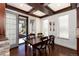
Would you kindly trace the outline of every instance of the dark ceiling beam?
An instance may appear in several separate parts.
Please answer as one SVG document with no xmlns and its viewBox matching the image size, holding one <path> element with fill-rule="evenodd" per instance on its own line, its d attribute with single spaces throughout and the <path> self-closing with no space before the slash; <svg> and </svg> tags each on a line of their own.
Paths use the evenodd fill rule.
<svg viewBox="0 0 79 59">
<path fill-rule="evenodd" d="M 50 8 L 47 6 L 44 7 L 47 8 L 49 10 L 49 14 L 54 14 L 54 11 Z"/>
<path fill-rule="evenodd" d="M 77 3 L 71 3 L 71 5 L 73 9 L 76 8 L 77 8 Z"/>
<path fill-rule="evenodd" d="M 6 8 L 17 11 L 28 15 L 40 18 L 40 17 L 32 14 L 28 14 L 30 13 L 23 10 L 17 8 L 9 5 L 7 4 L 6 3 Z"/>
<path fill-rule="evenodd" d="M 74 9 L 78 8 L 77 7 L 77 4 L 76 3 L 72 3 L 71 6 L 68 7 L 57 11 L 52 14 L 40 17 L 42 18 L 47 17 L 53 15 L 64 12 Z"/>
<path fill-rule="evenodd" d="M 30 11 L 28 12 L 31 14 L 37 10 L 37 9 L 34 8 Z"/>
<path fill-rule="evenodd" d="M 71 2 L 71 5 L 69 7 L 59 10 L 55 12 L 54 13 L 54 14 L 63 12 L 71 10 L 77 8 L 77 6 L 74 2 L 73 5 Z"/>
<path fill-rule="evenodd" d="M 33 7 L 29 12 L 29 13 L 33 11 L 34 9 Z"/>
<path fill-rule="evenodd" d="M 26 3 L 29 5 L 33 7 L 33 10 L 32 8 L 31 12 L 28 13 L 33 14 L 33 12 L 37 11 L 38 10 L 39 10 L 45 13 L 46 15 L 49 14 L 47 9 L 46 11 L 46 9 L 43 5 L 43 3 Z M 41 17 L 41 16 L 40 15 L 40 17 Z"/>
<path fill-rule="evenodd" d="M 44 16 L 40 17 L 42 18 L 50 16 L 57 14 L 64 12 L 71 10 L 71 7 L 67 7 L 67 8 L 57 11 L 52 14 L 51 14 Z"/>
<path fill-rule="evenodd" d="M 34 11 L 39 10 L 45 13 L 45 14 L 49 14 L 49 12 L 47 8 L 46 9 L 44 5 L 43 7 L 43 3 L 29 3 L 27 4 L 31 6 L 36 10 L 32 10 Z M 31 11 L 31 13 L 32 13 L 32 12 Z"/>
<path fill-rule="evenodd" d="M 77 8 L 77 4 L 75 3 L 71 3 L 71 6 L 57 11 L 54 11 L 46 5 L 43 4 L 45 3 L 26 3 L 29 5 L 33 7 L 33 9 L 28 12 L 25 11 L 17 8 L 15 7 L 9 6 L 11 5 L 6 4 L 6 8 L 14 10 L 25 14 L 30 15 L 35 17 L 42 18 L 56 14 L 60 13 L 71 10 Z M 35 11 L 38 10 L 39 10 L 45 13 L 47 15 L 41 16 L 41 17 L 33 14 L 34 10 Z"/>
</svg>

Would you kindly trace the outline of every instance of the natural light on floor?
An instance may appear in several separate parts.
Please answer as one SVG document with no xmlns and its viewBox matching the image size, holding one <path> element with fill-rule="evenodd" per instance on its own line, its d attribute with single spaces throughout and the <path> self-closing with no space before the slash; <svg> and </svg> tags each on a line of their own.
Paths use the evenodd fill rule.
<svg viewBox="0 0 79 59">
<path fill-rule="evenodd" d="M 19 44 L 26 42 L 23 40 L 26 38 L 22 38 L 20 39 L 19 40 Z"/>
</svg>

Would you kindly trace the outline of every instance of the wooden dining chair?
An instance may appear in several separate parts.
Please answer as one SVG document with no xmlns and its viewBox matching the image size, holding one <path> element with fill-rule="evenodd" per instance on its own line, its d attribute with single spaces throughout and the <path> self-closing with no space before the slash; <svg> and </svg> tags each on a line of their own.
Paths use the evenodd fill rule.
<svg viewBox="0 0 79 59">
<path fill-rule="evenodd" d="M 34 33 L 31 33 L 28 35 L 28 39 L 35 39 L 36 38 Z"/>
<path fill-rule="evenodd" d="M 37 33 L 37 37 L 39 38 L 43 37 L 43 33 Z"/>
<path fill-rule="evenodd" d="M 28 34 L 27 38 L 26 45 L 28 45 L 28 41 L 31 40 L 31 41 L 35 39 L 36 39 L 35 34 L 33 33 L 29 33 L 31 34 Z"/>
<path fill-rule="evenodd" d="M 48 37 L 49 41 L 49 43 L 48 44 L 54 47 L 54 42 L 55 36 L 53 35 L 49 35 L 49 39 Z"/>
<path fill-rule="evenodd" d="M 50 50 L 52 46 L 52 50 L 54 47 L 54 38 L 56 38 L 52 35 L 49 35 L 48 38 L 47 45 L 49 54 L 50 52 L 51 54 L 51 50 Z"/>
<path fill-rule="evenodd" d="M 46 46 L 47 40 L 46 42 L 47 38 L 48 37 L 43 37 L 39 40 L 41 40 L 41 42 L 33 46 L 38 50 L 38 51 L 41 56 L 42 51 L 44 50 L 44 51 L 47 56 L 46 50 Z"/>
</svg>

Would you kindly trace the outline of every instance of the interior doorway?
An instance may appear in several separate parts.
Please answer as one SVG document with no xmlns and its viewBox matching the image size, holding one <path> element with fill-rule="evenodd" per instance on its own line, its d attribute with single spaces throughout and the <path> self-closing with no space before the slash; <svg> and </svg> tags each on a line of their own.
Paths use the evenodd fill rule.
<svg viewBox="0 0 79 59">
<path fill-rule="evenodd" d="M 19 24 L 19 34 L 18 32 L 19 36 L 19 44 L 21 44 L 25 42 L 26 39 L 27 41 L 28 29 L 28 17 L 20 15 L 19 16 L 18 18 L 19 22 L 18 20 Z"/>
</svg>

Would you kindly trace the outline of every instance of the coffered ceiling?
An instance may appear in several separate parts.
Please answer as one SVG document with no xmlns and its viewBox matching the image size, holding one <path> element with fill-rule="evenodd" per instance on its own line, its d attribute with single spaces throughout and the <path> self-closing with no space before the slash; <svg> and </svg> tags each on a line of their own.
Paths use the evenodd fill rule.
<svg viewBox="0 0 79 59">
<path fill-rule="evenodd" d="M 19 11 L 30 15 L 33 16 L 41 18 L 49 16 L 55 14 L 69 10 L 76 8 L 77 4 L 73 3 L 8 3 L 7 5 L 6 3 L 6 8 L 7 8 Z"/>
</svg>

